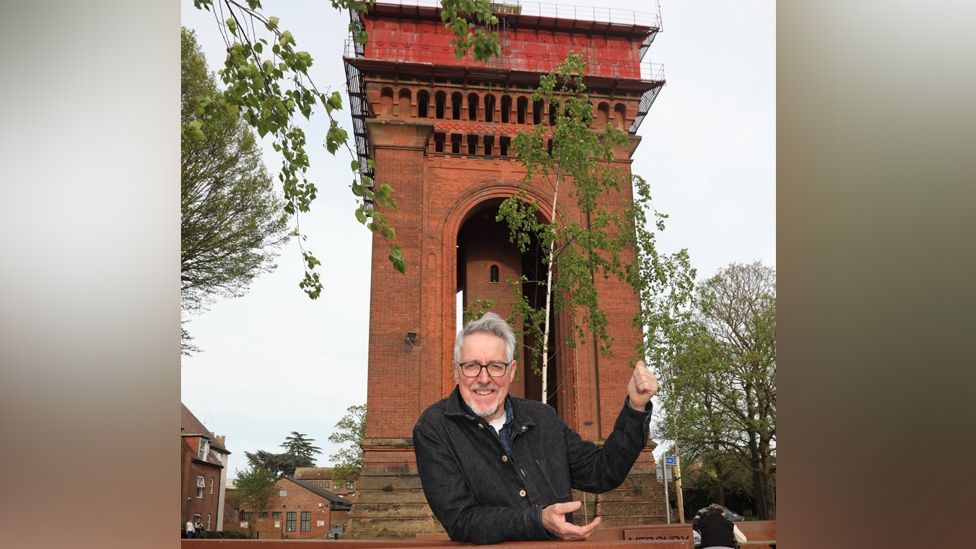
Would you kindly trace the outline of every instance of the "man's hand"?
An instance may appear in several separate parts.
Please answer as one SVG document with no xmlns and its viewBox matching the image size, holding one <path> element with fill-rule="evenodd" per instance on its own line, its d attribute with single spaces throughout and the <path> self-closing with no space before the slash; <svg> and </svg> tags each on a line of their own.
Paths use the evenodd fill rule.
<svg viewBox="0 0 976 549">
<path fill-rule="evenodd" d="M 647 369 L 643 361 L 637 361 L 634 368 L 633 374 L 628 384 L 629 405 L 636 410 L 640 411 L 644 411 L 647 403 L 658 390 L 658 376 Z"/>
<path fill-rule="evenodd" d="M 552 504 L 542 509 L 541 517 L 544 528 L 549 532 L 563 540 L 586 540 L 598 526 L 601 519 L 597 517 L 587 525 L 579 526 L 565 520 L 565 514 L 575 511 L 581 507 L 581 501 L 568 502 Z"/>
</svg>

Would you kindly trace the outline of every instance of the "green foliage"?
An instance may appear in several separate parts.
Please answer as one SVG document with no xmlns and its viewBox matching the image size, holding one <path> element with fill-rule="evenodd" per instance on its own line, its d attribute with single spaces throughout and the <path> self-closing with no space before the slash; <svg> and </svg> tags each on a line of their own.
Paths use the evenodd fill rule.
<svg viewBox="0 0 976 549">
<path fill-rule="evenodd" d="M 252 464 L 249 468 L 243 471 L 238 470 L 235 483 L 238 490 L 239 500 L 242 507 L 257 510 L 267 509 L 269 500 L 275 494 L 277 476 L 271 471 L 259 466 Z"/>
<path fill-rule="evenodd" d="M 541 306 L 532 303 L 517 289 L 513 316 L 516 325 L 524 326 L 527 341 L 538 342 L 529 346 L 533 371 L 544 371 L 547 353 L 549 309 L 580 311 L 583 323 L 571 323 L 573 334 L 565 340 L 569 346 L 589 332 L 598 344 L 600 352 L 610 355 L 612 340 L 607 330 L 607 316 L 600 306 L 598 284 L 600 280 L 614 278 L 629 284 L 640 292 L 642 301 L 655 301 L 663 291 L 678 293 L 670 284 L 679 284 L 680 268 L 689 269 L 686 251 L 678 255 L 673 269 L 645 269 L 637 257 L 652 256 L 659 261 L 652 232 L 645 227 L 651 197 L 642 178 L 635 177 L 633 183 L 640 184 L 632 206 L 623 188 L 631 183 L 626 176 L 627 166 L 616 164 L 614 151 L 629 141 L 627 133 L 608 124 L 601 132 L 591 127 L 593 119 L 592 105 L 583 78 L 585 62 L 581 53 L 573 53 L 554 71 L 542 77 L 533 98 L 550 107 L 551 123 L 538 125 L 530 132 L 519 132 L 513 141 L 515 154 L 526 170 L 521 191 L 501 204 L 497 219 L 508 224 L 511 240 L 523 253 L 535 246 L 548 252 L 543 258 L 547 280 L 522 280 L 520 285 L 533 284 L 546 289 L 547 297 Z M 551 214 L 546 215 L 528 193 L 527 186 L 534 178 L 548 182 L 552 191 Z M 570 192 L 575 208 L 559 207 L 560 192 Z M 644 357 L 644 346 L 638 346 L 637 356 Z M 642 324 L 646 317 L 638 315 L 634 321 Z"/>
<path fill-rule="evenodd" d="M 303 459 L 314 460 L 314 455 L 321 453 L 321 449 L 313 444 L 314 440 L 309 438 L 305 435 L 296 431 L 292 431 L 290 435 L 285 440 L 281 445 L 285 449 L 287 454 Z"/>
<path fill-rule="evenodd" d="M 226 112 L 239 112 L 243 120 L 254 128 L 261 137 L 270 136 L 274 148 L 282 157 L 278 178 L 284 193 L 283 212 L 295 218 L 304 267 L 304 275 L 299 287 L 313 300 L 321 294 L 322 284 L 316 269 L 321 263 L 305 246 L 307 239 L 300 229 L 299 215 L 308 213 L 318 191 L 317 185 L 306 176 L 310 163 L 305 133 L 296 123 L 300 116 L 308 120 L 318 108 L 329 118 L 329 127 L 324 138 L 324 146 L 331 155 L 344 148 L 351 158 L 352 190 L 358 204 L 354 212 L 357 221 L 387 241 L 390 246 L 389 260 L 398 271 L 405 272 L 406 264 L 400 247 L 395 240 L 395 232 L 378 206 L 396 207 L 390 184 L 376 185 L 366 170 L 362 170 L 349 143 L 349 134 L 338 122 L 335 112 L 342 109 L 341 92 L 318 89 L 310 73 L 314 61 L 309 53 L 298 49 L 296 40 L 290 31 L 282 28 L 279 17 L 265 15 L 260 0 L 247 0 L 245 5 L 236 0 L 194 0 L 195 8 L 222 13 L 225 19 L 216 18 L 227 47 L 227 55 L 221 75 L 225 90 L 201 106 L 200 115 L 203 121 Z M 498 24 L 487 0 L 442 0 L 442 20 L 456 35 L 453 43 L 460 58 L 470 51 L 476 60 L 485 60 L 500 53 L 496 33 L 484 30 Z M 373 4 L 373 0 L 330 0 L 334 9 L 347 9 L 353 14 L 362 14 Z M 349 29 L 356 43 L 365 44 L 369 38 L 358 17 L 351 17 Z M 203 124 L 186 123 L 181 127 L 184 138 L 201 139 L 206 130 Z"/>
<path fill-rule="evenodd" d="M 336 429 L 328 438 L 331 442 L 346 446 L 330 456 L 330 459 L 333 463 L 333 482 L 337 484 L 357 479 L 362 468 L 363 460 L 363 452 L 361 444 L 365 436 L 366 418 L 366 404 L 348 406 L 347 412 L 336 424 Z"/>
<path fill-rule="evenodd" d="M 757 515 L 761 518 L 775 517 L 775 463 L 776 445 L 775 270 L 757 262 L 752 264 L 732 264 L 698 286 L 691 314 L 676 323 L 672 332 L 673 350 L 666 356 L 664 381 L 661 392 L 667 415 L 662 425 L 664 437 L 681 441 L 682 454 L 689 460 L 700 460 L 706 470 L 719 472 L 734 470 L 726 462 L 730 460 L 749 471 L 752 486 L 750 491 L 757 504 Z M 718 478 L 719 482 L 731 482 L 726 478 Z"/>
<path fill-rule="evenodd" d="M 283 453 L 274 453 L 262 450 L 253 453 L 244 451 L 251 468 L 259 468 L 270 471 L 277 477 L 292 476 L 298 467 L 315 467 L 314 455 L 321 453 L 321 449 L 311 444 L 315 441 L 306 435 L 293 431 L 280 446 L 287 450 Z"/>
<path fill-rule="evenodd" d="M 192 31 L 181 29 L 181 121 L 184 131 L 181 141 L 181 303 L 184 314 L 198 311 L 216 296 L 235 297 L 245 293 L 254 277 L 275 267 L 274 260 L 278 249 L 288 238 L 287 219 L 281 211 L 284 205 L 262 163 L 260 150 L 251 132 L 233 109 L 215 110 L 207 117 L 201 113 L 216 104 L 219 93 Z M 183 327 L 181 343 L 184 355 L 194 351 L 189 332 Z"/>
<path fill-rule="evenodd" d="M 462 311 L 462 323 L 466 324 L 471 321 L 481 318 L 485 313 L 491 311 L 496 301 L 488 299 L 487 300 L 477 299 Z"/>
</svg>

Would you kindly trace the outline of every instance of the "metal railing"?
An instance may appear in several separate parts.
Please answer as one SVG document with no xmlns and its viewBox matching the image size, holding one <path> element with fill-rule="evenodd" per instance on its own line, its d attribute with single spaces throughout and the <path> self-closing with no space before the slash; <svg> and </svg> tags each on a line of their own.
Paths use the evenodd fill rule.
<svg viewBox="0 0 976 549">
<path fill-rule="evenodd" d="M 405 45 L 399 49 L 386 48 L 381 57 L 366 56 L 361 47 L 350 37 L 345 40 L 344 57 L 357 58 L 394 63 L 457 66 L 479 69 L 517 70 L 533 72 L 549 72 L 563 60 L 558 58 L 541 58 L 521 55 L 518 49 L 509 50 L 508 54 L 482 62 L 476 61 L 469 55 L 459 60 L 448 48 L 438 49 L 434 46 L 424 45 Z M 586 75 L 590 76 L 635 79 L 660 82 L 665 80 L 663 65 L 646 60 L 636 61 L 607 56 L 589 55 L 587 59 L 587 68 Z"/>
<path fill-rule="evenodd" d="M 612 23 L 617 24 L 646 26 L 656 29 L 661 29 L 660 5 L 658 0 L 651 0 L 656 8 L 656 12 L 650 12 L 594 6 L 576 5 L 552 2 L 538 2 L 518 0 L 502 0 L 491 3 L 495 6 L 495 12 L 499 14 L 506 13 L 515 13 L 522 16 L 528 16 Z M 440 2 L 436 0 L 380 0 L 377 4 L 388 5 L 415 6 L 433 8 L 440 8 Z"/>
</svg>

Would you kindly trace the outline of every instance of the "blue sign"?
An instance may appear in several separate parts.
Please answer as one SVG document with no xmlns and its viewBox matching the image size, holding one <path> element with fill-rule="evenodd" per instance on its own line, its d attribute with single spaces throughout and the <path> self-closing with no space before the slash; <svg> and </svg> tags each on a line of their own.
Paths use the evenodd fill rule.
<svg viewBox="0 0 976 549">
<path fill-rule="evenodd" d="M 676 456 L 665 456 L 665 464 L 669 466 L 673 466 L 677 465 L 677 460 Z"/>
</svg>

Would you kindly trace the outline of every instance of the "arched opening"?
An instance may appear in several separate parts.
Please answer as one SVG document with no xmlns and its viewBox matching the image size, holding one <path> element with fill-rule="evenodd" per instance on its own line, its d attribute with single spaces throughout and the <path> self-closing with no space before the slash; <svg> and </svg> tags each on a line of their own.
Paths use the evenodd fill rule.
<svg viewBox="0 0 976 549">
<path fill-rule="evenodd" d="M 491 94 L 487 94 L 484 98 L 485 120 L 487 122 L 493 122 L 494 118 L 494 114 L 495 104 L 496 101 L 495 96 Z"/>
<path fill-rule="evenodd" d="M 518 97 L 516 102 L 517 106 L 517 116 L 516 120 L 518 124 L 526 124 L 526 117 L 528 106 L 528 99 L 524 96 Z"/>
<path fill-rule="evenodd" d="M 461 114 L 462 94 L 459 92 L 453 92 L 451 97 L 452 119 L 460 119 Z"/>
<path fill-rule="evenodd" d="M 435 118 L 440 119 L 445 119 L 445 113 L 446 93 L 442 91 L 435 92 Z"/>
<path fill-rule="evenodd" d="M 626 116 L 626 109 L 625 105 L 621 103 L 617 103 L 614 108 L 614 123 L 617 128 L 624 129 L 625 122 Z"/>
<path fill-rule="evenodd" d="M 610 117 L 610 109 L 609 104 L 605 102 L 600 102 L 597 108 L 596 116 L 594 124 L 594 129 L 602 129 L 606 127 Z"/>
<path fill-rule="evenodd" d="M 509 320 L 514 310 L 515 285 L 525 276 L 529 281 L 521 284 L 521 295 L 534 307 L 541 307 L 545 296 L 545 270 L 542 260 L 544 250 L 534 238 L 527 252 L 523 253 L 508 240 L 509 230 L 504 221 L 495 221 L 502 198 L 496 198 L 481 203 L 470 212 L 458 230 L 456 244 L 457 289 L 455 309 L 468 314 L 490 310 Z M 517 372 L 510 388 L 511 395 L 541 401 L 541 375 L 535 371 L 540 370 L 541 360 L 529 349 L 541 349 L 531 334 L 535 331 L 524 326 L 514 326 L 519 334 L 516 348 Z M 559 414 L 559 382 L 561 378 L 562 360 L 556 344 L 560 337 L 555 331 L 557 324 L 554 314 L 550 319 L 549 366 L 547 370 L 548 402 Z M 491 306 L 484 306 L 490 300 Z"/>
<path fill-rule="evenodd" d="M 478 114 L 479 98 L 478 94 L 474 93 L 470 93 L 467 97 L 468 120 L 474 121 L 478 120 Z"/>
<path fill-rule="evenodd" d="M 420 90 L 417 95 L 417 116 L 420 118 L 428 118 L 428 112 L 430 97 L 429 92 L 425 90 Z"/>
<path fill-rule="evenodd" d="M 408 117 L 412 116 L 412 107 L 411 103 L 412 95 L 411 90 L 407 88 L 400 88 L 398 95 L 398 116 L 403 117 Z"/>
<path fill-rule="evenodd" d="M 386 87 L 381 90 L 380 104 L 379 107 L 376 111 L 379 116 L 386 117 L 392 116 L 393 100 L 393 92 L 392 88 Z"/>
<path fill-rule="evenodd" d="M 544 104 L 542 100 L 536 100 L 533 102 L 532 113 L 532 124 L 537 125 L 542 124 L 542 117 L 544 108 Z"/>
<path fill-rule="evenodd" d="M 510 123 L 510 118 L 512 103 L 511 97 L 507 95 L 503 95 L 501 99 L 500 104 L 501 108 L 500 119 L 502 123 Z"/>
<path fill-rule="evenodd" d="M 549 104 L 548 118 L 548 122 L 550 126 L 555 126 L 557 118 L 560 107 L 560 103 L 554 101 Z"/>
</svg>

